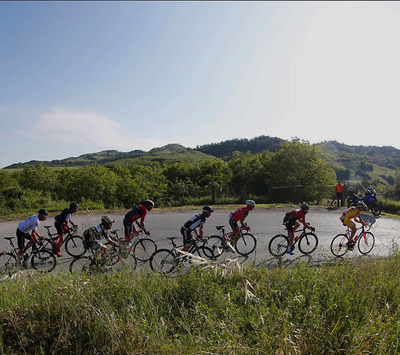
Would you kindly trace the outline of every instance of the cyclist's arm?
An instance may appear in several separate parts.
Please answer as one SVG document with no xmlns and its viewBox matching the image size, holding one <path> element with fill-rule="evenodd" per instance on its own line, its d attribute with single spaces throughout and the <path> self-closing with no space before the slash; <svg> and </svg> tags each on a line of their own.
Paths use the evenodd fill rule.
<svg viewBox="0 0 400 355">
<path fill-rule="evenodd" d="M 40 237 L 40 236 L 36 230 L 32 230 L 31 235 L 32 238 L 35 239 L 36 243 Z"/>
<path fill-rule="evenodd" d="M 199 227 L 199 231 L 198 233 L 195 228 L 195 231 L 195 232 L 198 238 L 202 239 L 204 234 L 203 225 L 202 223 Z"/>
</svg>

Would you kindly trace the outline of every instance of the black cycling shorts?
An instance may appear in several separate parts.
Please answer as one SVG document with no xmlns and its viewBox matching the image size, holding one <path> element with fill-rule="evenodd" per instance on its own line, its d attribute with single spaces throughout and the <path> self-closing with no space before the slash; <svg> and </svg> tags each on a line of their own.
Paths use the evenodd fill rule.
<svg viewBox="0 0 400 355">
<path fill-rule="evenodd" d="M 294 228 L 296 221 L 292 214 L 289 212 L 287 212 L 283 220 L 283 225 L 285 225 L 287 229 L 288 232 L 292 232 L 294 229 Z"/>
<path fill-rule="evenodd" d="M 23 249 L 25 244 L 25 239 L 29 240 L 31 239 L 31 235 L 29 233 L 25 233 L 21 231 L 17 228 L 16 233 L 18 243 L 18 247 L 19 249 Z"/>
<path fill-rule="evenodd" d="M 193 239 L 192 236 L 192 231 L 189 230 L 184 227 L 181 228 L 181 233 L 183 237 L 183 244 L 186 246 L 191 244 Z"/>
</svg>

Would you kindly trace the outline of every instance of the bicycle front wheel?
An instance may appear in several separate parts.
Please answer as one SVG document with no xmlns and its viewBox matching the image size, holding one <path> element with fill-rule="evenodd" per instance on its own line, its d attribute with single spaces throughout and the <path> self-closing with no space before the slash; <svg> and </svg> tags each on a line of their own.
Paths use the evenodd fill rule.
<svg viewBox="0 0 400 355">
<path fill-rule="evenodd" d="M 65 247 L 66 253 L 75 258 L 79 257 L 85 254 L 87 250 L 85 246 L 85 244 L 82 237 L 77 235 L 74 235 L 66 240 L 65 245 Z"/>
<path fill-rule="evenodd" d="M 370 232 L 364 232 L 363 234 L 359 236 L 358 244 L 358 248 L 361 254 L 365 255 L 369 253 L 373 248 L 375 243 L 375 239 L 374 235 Z"/>
<path fill-rule="evenodd" d="M 10 253 L 1 253 L 0 256 L 0 278 L 4 277 L 5 276 L 10 276 L 20 269 L 20 267 L 18 264 L 14 255 Z"/>
<path fill-rule="evenodd" d="M 217 258 L 223 254 L 225 247 L 226 243 L 223 238 L 217 235 L 211 235 L 206 242 L 206 246 L 212 250 L 213 254 L 214 257 Z"/>
<path fill-rule="evenodd" d="M 86 273 L 90 273 L 91 269 L 93 269 L 94 268 L 90 266 L 92 262 L 90 258 L 86 256 L 76 258 L 70 263 L 69 267 L 69 271 L 74 274 Z"/>
<path fill-rule="evenodd" d="M 339 257 L 343 256 L 347 251 L 348 249 L 347 245 L 348 241 L 348 238 L 346 234 L 340 234 L 336 236 L 332 239 L 331 246 L 331 251 L 334 256 Z"/>
<path fill-rule="evenodd" d="M 131 254 L 128 254 L 123 256 L 121 255 L 118 261 L 113 267 L 113 269 L 117 272 L 119 272 L 123 270 L 123 269 L 127 269 L 132 270 L 136 269 L 137 265 L 137 261 L 135 257 Z"/>
<path fill-rule="evenodd" d="M 34 252 L 31 257 L 31 264 L 32 268 L 33 268 L 39 272 L 49 272 L 53 271 L 56 266 L 57 262 L 55 257 L 53 253 L 51 251 L 47 250 L 39 250 L 35 252 Z"/>
<path fill-rule="evenodd" d="M 284 255 L 287 250 L 288 246 L 288 237 L 282 234 L 278 234 L 273 237 L 270 241 L 268 245 L 268 249 L 271 255 L 276 256 L 276 257 Z"/>
<path fill-rule="evenodd" d="M 240 238 L 238 240 L 235 246 L 236 251 L 241 255 L 246 256 L 250 254 L 255 250 L 257 242 L 256 243 L 256 239 L 252 234 L 248 233 L 245 233 L 247 234 L 242 234 Z"/>
<path fill-rule="evenodd" d="M 139 239 L 134 246 L 133 251 L 133 253 L 136 259 L 143 262 L 150 260 L 151 256 L 156 252 L 157 248 L 156 244 L 152 239 L 148 238 L 142 238 L 144 239 Z"/>
<path fill-rule="evenodd" d="M 299 249 L 301 253 L 306 254 L 306 255 L 311 253 L 317 248 L 318 244 L 318 240 L 317 236 L 313 233 L 305 233 L 301 239 L 299 241 Z"/>
<path fill-rule="evenodd" d="M 171 250 L 165 249 L 159 249 L 151 256 L 150 261 L 150 266 L 153 271 L 156 272 L 163 274 L 167 274 L 171 272 L 176 268 L 178 261 L 174 254 Z"/>
</svg>

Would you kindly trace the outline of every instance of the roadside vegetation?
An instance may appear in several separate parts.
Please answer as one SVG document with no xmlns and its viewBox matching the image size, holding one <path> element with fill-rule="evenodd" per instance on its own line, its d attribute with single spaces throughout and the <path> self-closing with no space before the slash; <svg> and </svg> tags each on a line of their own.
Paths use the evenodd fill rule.
<svg viewBox="0 0 400 355">
<path fill-rule="evenodd" d="M 76 201 L 84 208 L 97 209 L 128 208 L 146 198 L 150 198 L 155 201 L 157 207 L 167 207 L 191 204 L 197 205 L 208 204 L 227 204 L 240 203 L 249 198 L 255 199 L 258 203 L 295 202 L 305 201 L 309 202 L 321 200 L 331 194 L 335 180 L 335 171 L 320 158 L 317 146 L 295 140 L 291 142 L 283 142 L 274 154 L 268 151 L 256 154 L 235 152 L 228 162 L 217 158 L 210 160 L 172 162 L 168 161 L 138 161 L 133 163 L 108 166 L 96 164 L 70 168 L 50 168 L 41 163 L 18 170 L 0 170 L 0 215 L 35 211 L 40 208 L 45 208 L 50 211 L 58 211 L 71 201 Z"/>
<path fill-rule="evenodd" d="M 212 266 L 206 269 L 183 270 L 174 276 L 164 276 L 143 271 L 85 276 L 75 276 L 64 274 L 25 277 L 3 280 L 0 284 L 0 353 L 5 354 L 153 354 L 169 353 L 182 354 L 269 354 L 276 353 L 295 354 L 364 353 L 399 354 L 400 285 L 399 280 L 400 256 L 384 259 L 365 259 L 356 263 L 346 262 L 330 265 L 312 267 L 301 264 L 292 269 L 272 269 L 250 266 Z"/>
</svg>

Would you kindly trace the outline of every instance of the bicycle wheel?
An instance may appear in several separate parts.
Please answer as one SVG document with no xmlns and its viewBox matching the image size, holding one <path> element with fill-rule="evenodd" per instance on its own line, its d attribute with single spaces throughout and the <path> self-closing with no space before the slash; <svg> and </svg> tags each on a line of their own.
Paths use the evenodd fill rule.
<svg viewBox="0 0 400 355">
<path fill-rule="evenodd" d="M 32 254 L 31 259 L 31 266 L 36 270 L 39 272 L 49 272 L 53 271 L 56 266 L 57 262 L 55 257 L 53 253 L 51 251 L 47 250 L 37 250 Z"/>
<path fill-rule="evenodd" d="M 225 241 L 221 236 L 215 235 L 211 235 L 208 239 L 205 244 L 207 247 L 211 249 L 213 253 L 213 257 L 217 258 L 222 255 L 225 249 L 226 242 Z"/>
<path fill-rule="evenodd" d="M 174 254 L 171 250 L 165 249 L 159 249 L 151 256 L 150 261 L 150 266 L 152 270 L 159 273 L 166 274 L 172 272 L 176 267 L 178 263 L 178 261 Z"/>
<path fill-rule="evenodd" d="M 0 256 L 0 278 L 1 278 L 5 276 L 10 276 L 12 275 L 21 268 L 18 264 L 14 255 L 10 253 L 1 253 Z"/>
<path fill-rule="evenodd" d="M 69 267 L 69 271 L 74 274 L 86 273 L 90 273 L 92 268 L 91 267 L 91 263 L 92 263 L 91 259 L 87 256 L 84 256 L 76 258 L 70 263 Z"/>
<path fill-rule="evenodd" d="M 358 243 L 358 248 L 361 254 L 365 255 L 369 253 L 373 248 L 375 243 L 375 239 L 374 235 L 370 232 L 364 232 L 364 234 L 359 236 Z"/>
<path fill-rule="evenodd" d="M 132 270 L 136 269 L 137 265 L 137 261 L 133 254 L 126 254 L 128 255 L 124 256 L 121 255 L 117 263 L 113 266 L 113 270 L 114 270 L 117 272 L 119 272 L 123 270 L 124 269 L 128 269 Z"/>
<path fill-rule="evenodd" d="M 331 243 L 331 251 L 334 256 L 339 257 L 343 256 L 347 251 L 348 249 L 347 245 L 348 241 L 348 238 L 346 234 L 338 234 L 338 235 L 334 237 Z"/>
<path fill-rule="evenodd" d="M 381 206 L 377 203 L 373 203 L 370 207 L 371 211 L 374 216 L 379 216 L 381 213 Z"/>
<path fill-rule="evenodd" d="M 151 239 L 149 238 L 143 238 L 138 240 L 135 244 L 133 248 L 133 253 L 136 259 L 140 261 L 144 262 L 148 261 L 157 249 L 156 243 Z"/>
<path fill-rule="evenodd" d="M 75 258 L 79 257 L 85 254 L 87 250 L 83 239 L 81 236 L 75 235 L 66 240 L 65 245 L 65 247 L 66 253 Z"/>
<path fill-rule="evenodd" d="M 268 249 L 271 255 L 276 256 L 280 256 L 284 255 L 287 250 L 288 246 L 288 237 L 282 234 L 278 234 L 273 237 L 270 241 L 268 245 Z"/>
<path fill-rule="evenodd" d="M 311 253 L 317 248 L 318 244 L 318 237 L 313 233 L 305 233 L 299 241 L 299 249 L 301 253 L 306 254 L 306 255 Z"/>
<path fill-rule="evenodd" d="M 242 234 L 241 236 L 236 243 L 235 248 L 237 252 L 241 255 L 245 256 L 248 255 L 254 251 L 256 247 L 257 242 L 255 237 L 251 234 L 249 233 L 245 233 L 247 234 Z"/>
</svg>

